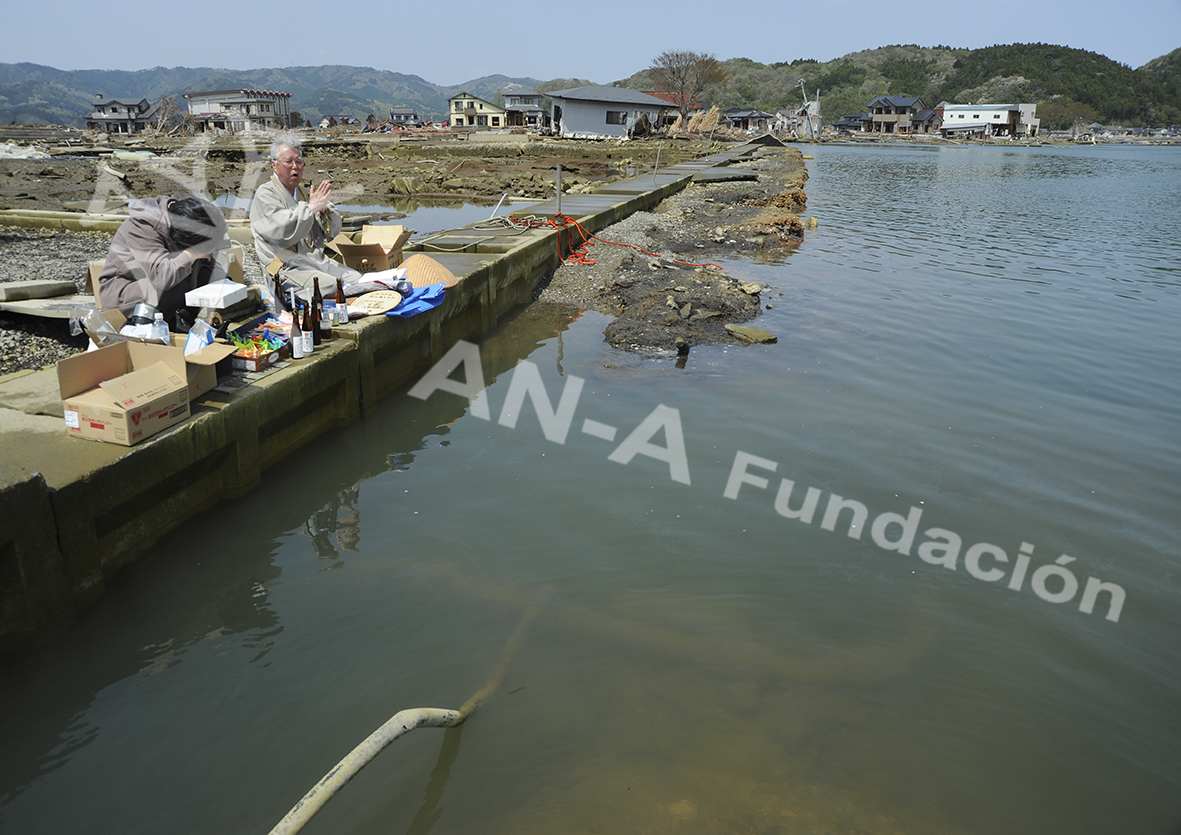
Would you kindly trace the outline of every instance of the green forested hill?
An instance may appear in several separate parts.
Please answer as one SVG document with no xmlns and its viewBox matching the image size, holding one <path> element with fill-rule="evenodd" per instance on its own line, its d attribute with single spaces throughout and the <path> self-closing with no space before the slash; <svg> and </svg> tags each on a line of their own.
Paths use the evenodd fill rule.
<svg viewBox="0 0 1181 835">
<path fill-rule="evenodd" d="M 740 57 L 723 61 L 729 78 L 720 88 L 707 91 L 703 99 L 722 108 L 741 107 L 773 111 L 802 105 L 801 83 L 811 99 L 819 89 L 826 122 L 846 114 L 863 112 L 874 96 L 885 94 L 919 96 L 931 108 L 941 102 L 1037 103 L 1044 129 L 1066 128 L 1077 121 L 1158 127 L 1181 123 L 1181 48 L 1134 70 L 1096 53 L 1048 44 L 1012 44 L 971 50 L 940 46 L 893 45 L 849 54 L 828 62 L 803 59 L 767 64 Z M 424 117 L 445 118 L 447 98 L 461 89 L 491 101 L 501 87 L 512 81 L 544 91 L 575 85 L 568 80 L 542 81 L 493 75 L 445 88 L 417 76 L 352 66 L 297 67 L 234 71 L 205 68 L 157 68 L 132 72 L 100 70 L 64 71 L 35 64 L 0 64 L 0 123 L 82 125 L 96 93 L 111 97 L 158 99 L 203 90 L 237 88 L 271 89 L 292 93 L 292 108 L 311 122 L 324 115 L 349 114 L 363 120 L 370 112 L 381 120 L 392 106 L 414 105 Z M 617 84 L 637 89 L 653 89 L 646 69 Z"/>
<path fill-rule="evenodd" d="M 874 97 L 882 94 L 918 96 L 931 108 L 941 102 L 1037 103 L 1044 128 L 1067 127 L 1077 119 L 1129 126 L 1164 126 L 1181 122 L 1181 49 L 1134 70 L 1093 52 L 1046 44 L 1013 44 L 972 50 L 938 46 L 895 45 L 853 53 L 825 63 L 803 59 L 766 65 L 743 58 L 723 61 L 730 78 L 720 89 L 707 92 L 706 97 L 721 108 L 752 107 L 770 111 L 802 105 L 801 80 L 811 99 L 819 88 L 826 121 L 833 121 L 845 114 L 863 112 Z M 626 80 L 626 86 L 645 90 L 651 85 L 645 71 Z"/>
</svg>

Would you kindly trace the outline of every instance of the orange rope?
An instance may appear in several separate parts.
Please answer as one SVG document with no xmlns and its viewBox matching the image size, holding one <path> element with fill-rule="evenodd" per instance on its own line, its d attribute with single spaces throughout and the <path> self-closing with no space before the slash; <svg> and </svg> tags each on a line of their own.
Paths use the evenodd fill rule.
<svg viewBox="0 0 1181 835">
<path fill-rule="evenodd" d="M 521 223 L 531 228 L 553 227 L 558 233 L 559 252 L 564 251 L 562 245 L 562 231 L 569 232 L 569 255 L 562 258 L 563 263 L 570 262 L 587 266 L 594 266 L 597 262 L 589 256 L 587 249 L 597 242 L 634 249 L 655 258 L 663 258 L 660 254 L 646 250 L 635 245 L 606 240 L 589 232 L 575 219 L 563 214 L 556 214 L 553 219 L 541 220 L 511 216 L 514 223 Z M 722 272 L 723 268 L 719 265 L 711 262 L 699 263 L 668 259 L 674 263 L 685 266 L 698 267 L 712 266 Z M 575 248 L 572 227 L 582 235 L 582 243 Z"/>
</svg>

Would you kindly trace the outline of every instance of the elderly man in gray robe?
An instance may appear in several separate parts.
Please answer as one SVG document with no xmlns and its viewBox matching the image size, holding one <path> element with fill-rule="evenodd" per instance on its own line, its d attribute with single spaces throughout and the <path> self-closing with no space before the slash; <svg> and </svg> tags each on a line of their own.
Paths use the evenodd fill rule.
<svg viewBox="0 0 1181 835">
<path fill-rule="evenodd" d="M 333 292 L 337 277 L 341 278 L 347 296 L 391 286 L 394 270 L 364 275 L 327 257 L 324 251 L 325 244 L 341 231 L 341 217 L 330 200 L 332 189 L 331 181 L 326 179 L 309 190 L 301 184 L 304 167 L 300 140 L 290 133 L 277 137 L 269 148 L 273 174 L 255 193 L 250 212 L 251 226 L 256 252 L 267 274 L 279 277 L 286 292 L 294 289 L 302 298 L 310 298 L 315 279 L 319 278 L 321 291 L 326 296 Z M 287 299 L 277 301 L 281 308 Z"/>
</svg>

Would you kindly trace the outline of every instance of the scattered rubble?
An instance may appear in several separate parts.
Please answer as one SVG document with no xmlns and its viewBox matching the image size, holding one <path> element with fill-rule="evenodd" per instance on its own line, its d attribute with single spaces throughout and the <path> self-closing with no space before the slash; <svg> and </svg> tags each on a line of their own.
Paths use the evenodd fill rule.
<svg viewBox="0 0 1181 835">
<path fill-rule="evenodd" d="M 604 333 L 608 342 L 618 349 L 655 353 L 682 354 L 693 345 L 739 340 L 744 343 L 774 341 L 772 334 L 746 339 L 752 332 L 732 329 L 759 316 L 762 286 L 730 279 L 710 261 L 739 257 L 783 261 L 803 240 L 804 224 L 789 207 L 802 212 L 806 203 L 803 188 L 807 175 L 800 152 L 792 148 L 766 148 L 739 165 L 758 174 L 756 181 L 722 181 L 695 183 L 662 202 L 653 213 L 638 212 L 596 234 L 598 241 L 586 251 L 593 265 L 570 261 L 559 268 L 538 294 L 540 299 L 578 304 L 615 317 Z"/>
</svg>

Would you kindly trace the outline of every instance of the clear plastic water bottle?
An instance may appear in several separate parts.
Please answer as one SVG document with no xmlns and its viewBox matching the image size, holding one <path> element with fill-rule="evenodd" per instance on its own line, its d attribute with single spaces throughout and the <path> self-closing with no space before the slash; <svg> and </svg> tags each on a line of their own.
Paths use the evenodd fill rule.
<svg viewBox="0 0 1181 835">
<path fill-rule="evenodd" d="M 162 341 L 165 345 L 169 344 L 169 329 L 164 320 L 162 313 L 156 311 L 152 325 L 152 339 Z"/>
</svg>

